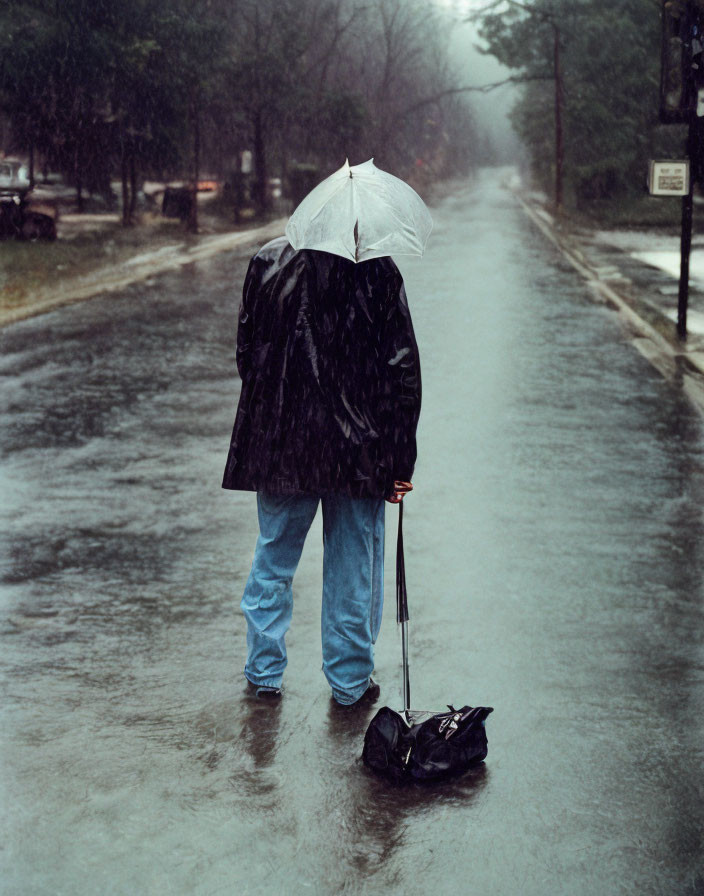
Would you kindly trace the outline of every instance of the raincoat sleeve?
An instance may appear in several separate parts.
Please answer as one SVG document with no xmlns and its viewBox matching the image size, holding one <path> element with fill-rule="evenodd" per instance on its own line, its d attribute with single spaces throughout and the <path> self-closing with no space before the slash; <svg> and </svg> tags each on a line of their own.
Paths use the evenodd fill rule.
<svg viewBox="0 0 704 896">
<path fill-rule="evenodd" d="M 255 299 L 259 278 L 257 256 L 254 256 L 250 261 L 243 287 L 243 292 L 238 321 L 236 358 L 237 368 L 243 382 L 251 368 L 253 329 L 253 319 Z"/>
<path fill-rule="evenodd" d="M 416 458 L 416 432 L 421 406 L 421 376 L 419 355 L 402 277 L 398 273 L 387 311 L 382 349 L 385 362 L 385 380 L 382 396 L 382 413 L 387 425 L 387 461 L 393 480 L 411 481 Z"/>
</svg>

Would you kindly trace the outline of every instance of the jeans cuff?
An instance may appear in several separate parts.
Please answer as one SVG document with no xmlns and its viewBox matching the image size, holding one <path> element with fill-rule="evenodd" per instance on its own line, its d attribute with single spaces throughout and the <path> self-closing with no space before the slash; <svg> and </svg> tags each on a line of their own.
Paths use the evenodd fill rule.
<svg viewBox="0 0 704 896">
<path fill-rule="evenodd" d="M 342 691 L 333 687 L 332 690 L 332 695 L 335 701 L 343 705 L 350 705 L 360 699 L 367 690 L 370 684 L 370 679 L 368 679 L 366 683 L 353 691 Z"/>
<path fill-rule="evenodd" d="M 262 687 L 281 688 L 282 684 L 282 676 L 274 678 L 264 676 L 260 680 L 256 680 L 245 672 L 243 677 L 252 684 L 257 687 Z"/>
</svg>

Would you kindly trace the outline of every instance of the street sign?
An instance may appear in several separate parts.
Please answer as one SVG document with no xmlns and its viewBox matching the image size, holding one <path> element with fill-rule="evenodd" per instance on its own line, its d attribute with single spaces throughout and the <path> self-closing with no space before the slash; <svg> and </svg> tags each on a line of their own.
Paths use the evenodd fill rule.
<svg viewBox="0 0 704 896">
<path fill-rule="evenodd" d="M 649 190 L 651 195 L 660 196 L 686 196 L 689 191 L 689 161 L 667 160 L 654 160 L 650 162 L 649 175 Z"/>
</svg>

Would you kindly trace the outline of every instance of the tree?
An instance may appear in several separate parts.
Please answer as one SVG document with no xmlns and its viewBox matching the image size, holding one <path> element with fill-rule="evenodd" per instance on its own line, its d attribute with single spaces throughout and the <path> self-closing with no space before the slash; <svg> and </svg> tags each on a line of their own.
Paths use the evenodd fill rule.
<svg viewBox="0 0 704 896">
<path fill-rule="evenodd" d="M 172 0 L 160 23 L 163 35 L 161 43 L 168 74 L 169 92 L 180 109 L 185 112 L 190 145 L 185 152 L 191 185 L 191 212 L 187 223 L 193 233 L 198 231 L 197 191 L 200 178 L 203 116 L 220 87 L 219 77 L 225 69 L 220 61 L 225 50 L 225 35 L 215 8 L 208 0 Z"/>
<path fill-rule="evenodd" d="M 554 131 L 554 201 L 558 213 L 563 209 L 564 140 L 563 126 L 565 93 L 563 65 L 562 61 L 566 43 L 579 27 L 583 11 L 581 2 L 567 5 L 550 0 L 535 0 L 531 3 L 512 0 L 501 0 L 491 5 L 481 19 L 480 35 L 488 42 L 488 50 L 505 65 L 520 70 L 519 79 L 528 82 L 552 80 L 552 96 Z M 540 91 L 533 91 L 531 99 L 540 97 Z M 544 109 L 545 100 L 539 104 Z M 540 137 L 545 132 L 541 128 Z"/>
<path fill-rule="evenodd" d="M 198 228 L 196 194 L 202 163 L 223 168 L 245 147 L 253 150 L 255 174 L 254 194 L 259 210 L 266 209 L 268 173 L 273 165 L 283 174 L 294 159 L 326 171 L 340 165 L 347 154 L 353 162 L 374 156 L 400 174 L 439 176 L 467 163 L 476 135 L 470 110 L 455 94 L 457 79 L 447 65 L 447 23 L 425 0 L 61 0 L 6 0 L 0 10 L 0 112 L 10 122 L 15 147 L 32 155 L 35 151 L 76 185 L 79 204 L 85 190 L 109 193 L 111 177 L 120 174 L 124 225 L 131 224 L 141 177 L 150 172 L 187 175 L 193 192 L 191 229 Z"/>
<path fill-rule="evenodd" d="M 67 0 L 59 6 L 46 0 L 27 2 L 8 0 L 2 11 L 0 26 L 0 50 L 2 61 L 0 72 L 0 95 L 3 109 L 11 119 L 15 140 L 20 148 L 39 151 L 62 170 L 76 186 L 79 208 L 82 202 L 83 188 L 109 190 L 109 163 L 105 151 L 108 140 L 105 93 L 99 87 L 106 47 L 104 31 L 92 29 L 94 9 L 81 0 Z"/>
<path fill-rule="evenodd" d="M 113 126 L 113 155 L 118 164 L 122 189 L 123 224 L 129 225 L 133 222 L 140 172 L 175 166 L 180 157 L 184 117 L 173 83 L 172 67 L 165 44 L 171 12 L 170 5 L 149 0 L 120 0 L 120 4 L 111 4 L 106 25 L 111 38 L 109 53 L 105 60 L 105 72 L 110 109 L 110 120 Z"/>
<path fill-rule="evenodd" d="M 365 111 L 364 129 L 359 132 L 355 147 L 361 158 L 376 157 L 382 165 L 410 177 L 417 177 L 420 170 L 436 177 L 449 173 L 448 160 L 452 157 L 455 162 L 464 154 L 447 151 L 452 138 L 470 147 L 477 140 L 473 122 L 466 102 L 454 93 L 458 78 L 448 65 L 447 49 L 451 24 L 440 11 L 419 0 L 370 0 L 361 10 L 335 75 L 346 85 L 355 84 L 360 105 Z"/>
<path fill-rule="evenodd" d="M 359 14 L 357 4 L 348 0 L 241 0 L 230 26 L 230 46 L 226 73 L 227 95 L 232 98 L 231 116 L 240 124 L 233 130 L 246 131 L 253 152 L 255 201 L 260 209 L 266 208 L 268 172 L 272 154 L 278 154 L 281 168 L 285 170 L 292 150 L 307 158 L 314 152 L 313 145 L 316 140 L 327 146 L 353 134 L 364 120 L 364 112 L 355 93 L 343 85 L 336 76 L 346 37 Z"/>
<path fill-rule="evenodd" d="M 659 0 L 613 0 L 607 10 L 596 0 L 569 2 L 565 0 L 498 0 L 481 13 L 480 34 L 486 43 L 485 49 L 518 74 L 513 78 L 524 83 L 523 93 L 513 113 L 514 124 L 529 150 L 535 175 L 544 183 L 552 171 L 556 207 L 561 207 L 563 199 L 563 179 L 578 202 L 614 196 L 643 183 L 646 160 L 656 147 L 666 147 L 668 140 L 657 120 L 660 49 Z M 551 167 L 545 163 L 552 156 L 556 160 Z"/>
</svg>

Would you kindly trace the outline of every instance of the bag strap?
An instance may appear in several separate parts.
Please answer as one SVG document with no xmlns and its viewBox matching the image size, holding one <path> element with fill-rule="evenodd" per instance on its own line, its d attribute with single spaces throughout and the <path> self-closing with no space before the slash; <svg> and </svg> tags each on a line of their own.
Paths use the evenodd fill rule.
<svg viewBox="0 0 704 896">
<path fill-rule="evenodd" d="M 407 597 L 403 540 L 403 499 L 399 503 L 399 513 L 397 543 L 396 562 L 396 591 L 397 613 L 397 623 L 407 622 L 409 618 Z"/>
</svg>

